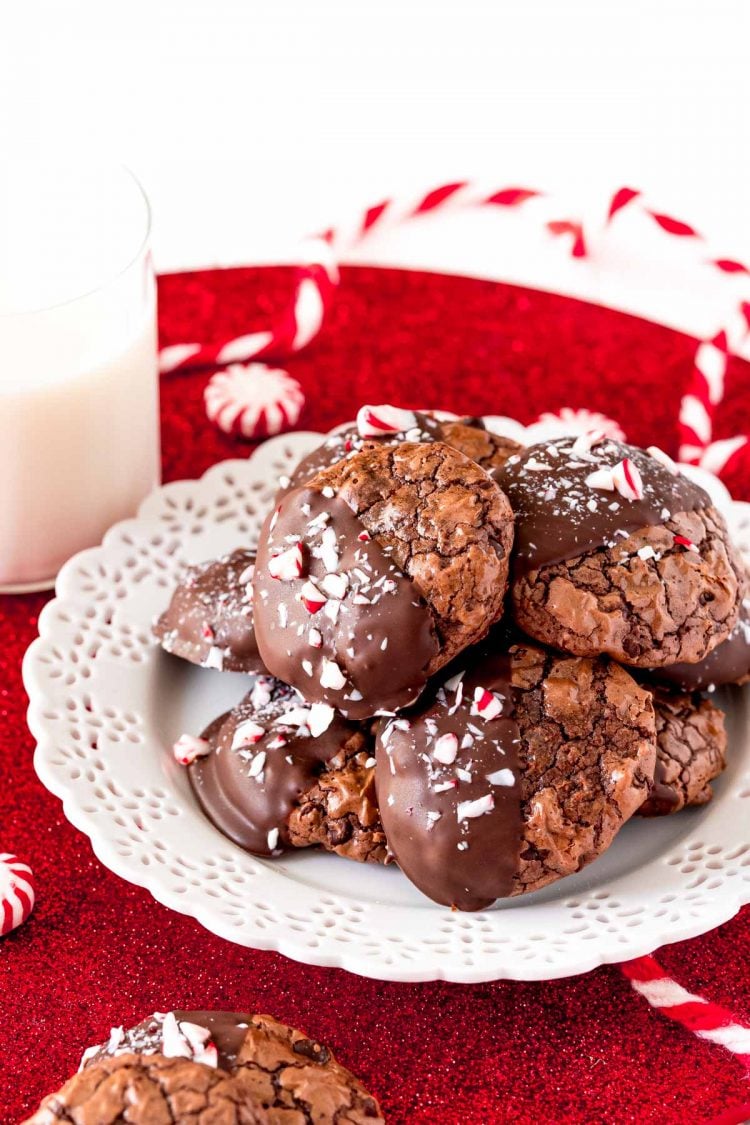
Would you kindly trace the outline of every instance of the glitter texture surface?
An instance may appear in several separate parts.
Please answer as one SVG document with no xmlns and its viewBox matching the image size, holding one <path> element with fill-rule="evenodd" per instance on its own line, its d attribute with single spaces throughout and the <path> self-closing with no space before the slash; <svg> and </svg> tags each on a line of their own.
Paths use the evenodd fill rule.
<svg viewBox="0 0 750 1125">
<path fill-rule="evenodd" d="M 45 596 L 0 597 L 0 845 L 31 863 L 37 879 L 37 907 L 30 921 L 0 943 L 0 1121 L 14 1123 L 75 1070 L 83 1047 L 106 1038 L 111 1025 L 134 1023 L 155 1009 L 220 1007 L 268 1012 L 323 1039 L 378 1095 L 391 1122 L 639 1122 L 708 1122 L 748 1100 L 741 1064 L 652 1012 L 615 968 L 603 968 L 579 978 L 544 984 L 497 983 L 477 986 L 384 984 L 230 945 L 106 871 L 93 855 L 87 840 L 65 821 L 59 801 L 45 791 L 34 775 L 19 668 Z M 309 350 L 285 364 L 308 396 L 299 426 L 323 430 L 353 416 L 362 402 L 395 401 L 413 407 L 437 405 L 463 413 L 507 413 L 529 422 L 542 411 L 568 406 L 601 411 L 620 422 L 631 441 L 675 452 L 677 405 L 690 371 L 694 342 L 680 334 L 576 301 L 478 280 L 369 268 L 349 268 L 323 334 Z M 162 344 L 258 328 L 289 295 L 290 273 L 283 268 L 167 276 L 160 281 Z M 663 949 L 664 968 L 687 988 L 711 998 L 750 1019 L 750 908 L 704 938 Z M 211 463 L 252 448 L 209 424 L 201 397 L 209 372 L 165 377 L 162 398 L 165 479 L 199 476 Z M 716 437 L 750 428 L 750 365 L 732 360 Z M 750 474 L 739 465 L 729 483 L 738 498 L 750 499 Z"/>
</svg>

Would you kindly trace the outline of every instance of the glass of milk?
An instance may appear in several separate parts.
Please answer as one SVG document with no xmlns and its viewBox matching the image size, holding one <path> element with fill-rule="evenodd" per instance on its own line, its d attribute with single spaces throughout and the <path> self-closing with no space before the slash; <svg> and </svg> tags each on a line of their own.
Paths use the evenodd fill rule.
<svg viewBox="0 0 750 1125">
<path fill-rule="evenodd" d="M 112 523 L 134 515 L 141 500 L 160 480 L 160 464 L 155 281 L 149 248 L 150 216 L 148 201 L 136 179 L 124 167 L 76 163 L 73 167 L 5 161 L 0 179 L 0 593 L 49 588 L 62 564 L 79 550 L 96 545 Z"/>
</svg>

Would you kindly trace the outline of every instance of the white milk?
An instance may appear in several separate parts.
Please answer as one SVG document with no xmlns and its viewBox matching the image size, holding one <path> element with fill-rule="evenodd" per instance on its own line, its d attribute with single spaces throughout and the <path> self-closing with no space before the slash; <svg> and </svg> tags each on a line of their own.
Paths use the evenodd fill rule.
<svg viewBox="0 0 750 1125">
<path fill-rule="evenodd" d="M 112 523 L 134 514 L 139 503 L 159 481 L 158 389 L 154 279 L 147 247 L 148 208 L 137 184 L 121 169 L 75 169 L 51 177 L 38 169 L 25 169 L 0 187 L 0 589 L 49 585 L 64 561 L 80 549 L 97 544 Z"/>
</svg>

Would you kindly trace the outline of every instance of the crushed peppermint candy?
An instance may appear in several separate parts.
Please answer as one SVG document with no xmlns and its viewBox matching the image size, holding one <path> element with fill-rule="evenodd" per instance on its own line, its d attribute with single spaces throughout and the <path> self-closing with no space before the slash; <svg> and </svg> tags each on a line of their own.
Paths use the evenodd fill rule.
<svg viewBox="0 0 750 1125">
<path fill-rule="evenodd" d="M 260 778 L 264 769 L 267 755 L 265 751 L 259 751 L 253 758 L 250 767 L 247 772 L 249 777 Z"/>
<path fill-rule="evenodd" d="M 304 584 L 299 595 L 300 600 L 309 613 L 314 614 L 318 612 L 323 608 L 327 601 L 327 597 L 318 588 L 312 580 L 308 579 Z"/>
<path fill-rule="evenodd" d="M 356 423 L 359 434 L 362 438 L 381 437 L 385 435 L 405 432 L 417 426 L 417 418 L 413 412 L 387 404 L 376 406 L 363 405 L 356 415 Z"/>
<path fill-rule="evenodd" d="M 308 642 L 311 647 L 318 649 L 322 647 L 323 640 L 322 635 L 319 630 L 313 628 L 308 631 Z"/>
<path fill-rule="evenodd" d="M 320 676 L 320 683 L 321 687 L 336 690 L 342 690 L 346 683 L 346 678 L 338 664 L 331 659 L 324 660 Z"/>
<path fill-rule="evenodd" d="M 267 832 L 267 845 L 270 851 L 273 853 L 277 847 L 279 840 L 279 828 L 273 828 Z"/>
<path fill-rule="evenodd" d="M 321 580 L 321 586 L 327 595 L 339 600 L 343 599 L 346 593 L 349 581 L 346 574 L 336 573 L 329 573 Z"/>
<path fill-rule="evenodd" d="M 603 468 L 594 471 L 585 478 L 585 483 L 588 487 L 601 490 L 614 491 L 615 486 L 612 471 L 609 469 Z"/>
<path fill-rule="evenodd" d="M 507 768 L 503 768 L 492 773 L 486 775 L 486 779 L 490 784 L 499 786 L 508 787 L 513 786 L 515 782 L 515 776 L 513 771 Z"/>
<path fill-rule="evenodd" d="M 280 554 L 272 557 L 268 560 L 268 569 L 272 578 L 284 581 L 289 581 L 302 576 L 304 567 L 304 558 L 301 544 L 298 542 Z"/>
<path fill-rule="evenodd" d="M 492 811 L 496 805 L 492 794 L 487 794 L 477 799 L 459 802 L 456 809 L 457 818 L 459 822 L 469 819 L 476 818 Z"/>
<path fill-rule="evenodd" d="M 458 739 L 456 735 L 452 733 L 448 733 L 441 735 L 436 741 L 432 753 L 434 758 L 438 761 L 446 765 L 452 764 L 456 759 L 458 751 Z"/>
<path fill-rule="evenodd" d="M 170 1012 L 165 1015 L 162 1025 L 162 1036 L 161 1053 L 166 1057 L 173 1058 L 178 1057 L 187 1058 L 214 1068 L 218 1067 L 218 1052 L 208 1029 L 186 1021 L 178 1021 L 174 1013 Z"/>
<path fill-rule="evenodd" d="M 252 720 L 247 720 L 240 723 L 236 728 L 232 740 L 231 749 L 235 751 L 245 747 L 253 745 L 259 741 L 265 735 L 265 728 Z"/>
<path fill-rule="evenodd" d="M 578 436 L 572 446 L 571 453 L 575 456 L 582 456 L 588 454 L 595 445 L 603 441 L 607 436 L 603 430 L 594 429 Z M 548 454 L 558 456 L 558 451 L 555 446 L 550 446 L 547 450 Z"/>
<path fill-rule="evenodd" d="M 326 731 L 333 721 L 335 714 L 334 708 L 328 704 L 322 703 L 313 703 L 310 708 L 309 712 L 308 721 L 309 728 L 312 736 L 317 737 Z"/>
<path fill-rule="evenodd" d="M 656 460 L 672 474 L 677 475 L 680 471 L 679 467 L 671 457 L 658 447 L 654 445 L 647 447 L 646 451 L 652 458 Z"/>
<path fill-rule="evenodd" d="M 210 752 L 210 746 L 208 741 L 188 734 L 182 734 L 178 740 L 173 744 L 173 754 L 176 761 L 180 764 L 186 766 L 190 765 L 198 758 L 207 756 Z"/>
<path fill-rule="evenodd" d="M 626 499 L 633 501 L 643 500 L 644 496 L 644 490 L 643 481 L 639 470 L 633 461 L 629 458 L 625 458 L 612 468 L 612 478 L 615 489 Z"/>
<path fill-rule="evenodd" d="M 502 712 L 502 704 L 499 698 L 494 693 L 483 687 L 477 686 L 474 692 L 472 714 L 477 714 L 486 720 L 491 720 L 497 718 Z"/>
<path fill-rule="evenodd" d="M 674 543 L 694 553 L 700 553 L 697 545 L 688 538 L 679 534 L 674 534 Z"/>
</svg>

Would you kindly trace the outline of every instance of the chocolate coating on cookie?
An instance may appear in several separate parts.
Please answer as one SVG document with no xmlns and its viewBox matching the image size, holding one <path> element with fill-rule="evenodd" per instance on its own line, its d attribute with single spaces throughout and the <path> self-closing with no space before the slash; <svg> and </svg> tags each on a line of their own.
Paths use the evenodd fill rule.
<svg viewBox="0 0 750 1125">
<path fill-rule="evenodd" d="M 327 437 L 323 443 L 300 461 L 282 487 L 281 493 L 306 483 L 320 471 L 364 448 L 370 443 L 391 444 L 402 441 L 425 443 L 439 441 L 459 451 L 473 460 L 488 472 L 498 470 L 511 455 L 519 452 L 522 447 L 511 439 L 487 430 L 481 417 L 465 417 L 453 420 L 442 420 L 423 412 L 401 411 L 409 417 L 405 429 L 396 433 L 385 433 L 378 437 L 372 434 L 363 437 L 356 424 L 341 428 Z"/>
<path fill-rule="evenodd" d="M 729 637 L 718 645 L 701 661 L 694 664 L 680 663 L 653 670 L 652 677 L 679 690 L 690 692 L 710 690 L 721 685 L 745 683 L 750 675 L 750 597 L 742 600 L 739 618 Z"/>
<path fill-rule="evenodd" d="M 252 577 L 255 561 L 255 552 L 245 549 L 239 549 L 223 557 L 191 567 L 175 589 L 169 606 L 156 623 L 154 631 L 165 650 L 192 663 L 221 670 L 254 673 L 265 671 L 257 647 L 254 626 L 252 592 Z"/>
<path fill-rule="evenodd" d="M 657 753 L 653 791 L 639 811 L 642 816 L 657 816 L 677 812 L 687 806 L 705 805 L 712 797 L 711 782 L 724 770 L 727 741 L 723 713 L 709 701 L 694 694 L 679 694 L 658 688 L 654 693 L 657 742 Z"/>
<path fill-rule="evenodd" d="M 664 464 L 641 449 L 608 438 L 592 444 L 585 438 L 564 437 L 530 446 L 510 458 L 497 475 L 498 482 L 508 497 L 516 517 L 516 534 L 513 566 L 515 575 L 525 574 L 546 565 L 563 561 L 600 547 L 614 547 L 626 535 L 644 528 L 662 526 L 675 514 L 700 510 L 712 506 L 707 492 L 682 474 L 672 472 Z M 625 494 L 612 487 L 594 483 L 597 474 L 604 473 L 627 460 L 638 471 L 642 482 L 642 496 L 633 499 L 625 481 Z"/>
<path fill-rule="evenodd" d="M 697 663 L 728 636 L 737 621 L 742 583 L 739 560 L 729 542 L 724 522 L 703 491 L 644 452 L 607 440 L 594 445 L 590 451 L 575 452 L 573 439 L 562 439 L 532 447 L 517 461 L 512 457 L 503 473 L 503 483 L 517 509 L 518 554 L 515 559 L 512 598 L 515 620 L 529 636 L 575 655 L 606 654 L 637 667 L 658 667 L 679 662 Z M 595 482 L 612 480 L 614 464 L 622 491 L 604 489 Z M 642 499 L 627 499 L 634 480 Z M 586 483 L 588 473 L 594 473 L 594 484 Z M 622 466 L 628 461 L 626 480 Z"/>
<path fill-rule="evenodd" d="M 333 490 L 323 485 L 295 490 L 284 498 L 261 532 L 255 579 L 256 629 L 261 655 L 272 673 L 298 689 L 309 700 L 329 703 L 351 718 L 365 718 L 380 709 L 394 710 L 416 700 L 441 649 L 431 608 L 392 559 L 392 552 L 370 537 L 361 521 Z M 296 576 L 273 578 L 276 560 L 300 545 L 300 572 Z"/>
<path fill-rule="evenodd" d="M 155 1013 L 129 1029 L 117 1028 L 113 1029 L 108 1042 L 97 1047 L 87 1050 L 82 1061 L 82 1067 L 89 1066 L 107 1057 L 116 1057 L 123 1054 L 151 1055 L 156 1054 L 170 1056 L 172 1048 L 169 1037 L 169 1024 L 175 1025 L 171 1018 L 177 1021 L 177 1038 L 180 1034 L 180 1025 L 186 1023 L 209 1031 L 209 1043 L 216 1047 L 215 1063 L 223 1070 L 233 1070 L 253 1018 L 252 1014 L 220 1011 L 188 1010 L 175 1010 L 171 1013 Z M 180 1044 L 182 1049 L 190 1049 L 190 1040 L 183 1036 L 187 1045 Z M 165 1018 L 168 1025 L 165 1042 Z"/>
<path fill-rule="evenodd" d="M 498 897 L 529 892 L 574 872 L 600 855 L 650 792 L 655 760 L 655 729 L 651 697 L 620 667 L 608 661 L 560 657 L 531 645 L 513 645 L 508 655 L 482 654 L 460 682 L 453 676 L 430 702 L 401 717 L 380 723 L 376 745 L 376 784 L 383 823 L 391 850 L 409 878 L 434 900 L 464 909 L 480 909 Z M 461 728 L 455 760 L 446 762 L 456 744 L 437 742 L 455 723 Z M 480 732 L 479 755 L 465 737 Z M 457 833 L 465 813 L 473 813 L 466 832 Z M 482 718 L 482 699 L 494 718 Z M 481 802 L 461 808 L 464 799 Z"/>
<path fill-rule="evenodd" d="M 521 848 L 521 790 L 518 753 L 520 733 L 514 717 L 509 658 L 503 654 L 487 658 L 480 667 L 453 677 L 437 691 L 435 699 L 417 715 L 392 719 L 380 725 L 376 746 L 376 785 L 383 822 L 392 853 L 405 874 L 421 891 L 436 902 L 466 910 L 477 910 L 512 892 Z"/>
<path fill-rule="evenodd" d="M 234 710 L 216 720 L 203 735 L 210 747 L 208 755 L 196 759 L 189 768 L 193 791 L 207 816 L 222 832 L 240 846 L 256 855 L 275 854 L 291 843 L 288 822 L 301 801 L 306 800 L 325 764 L 342 754 L 341 765 L 361 754 L 369 758 L 365 734 L 355 725 L 346 721 L 326 705 L 308 705 L 294 689 L 269 676 L 259 677 L 252 690 Z M 324 842 L 322 837 L 308 843 Z"/>
</svg>

